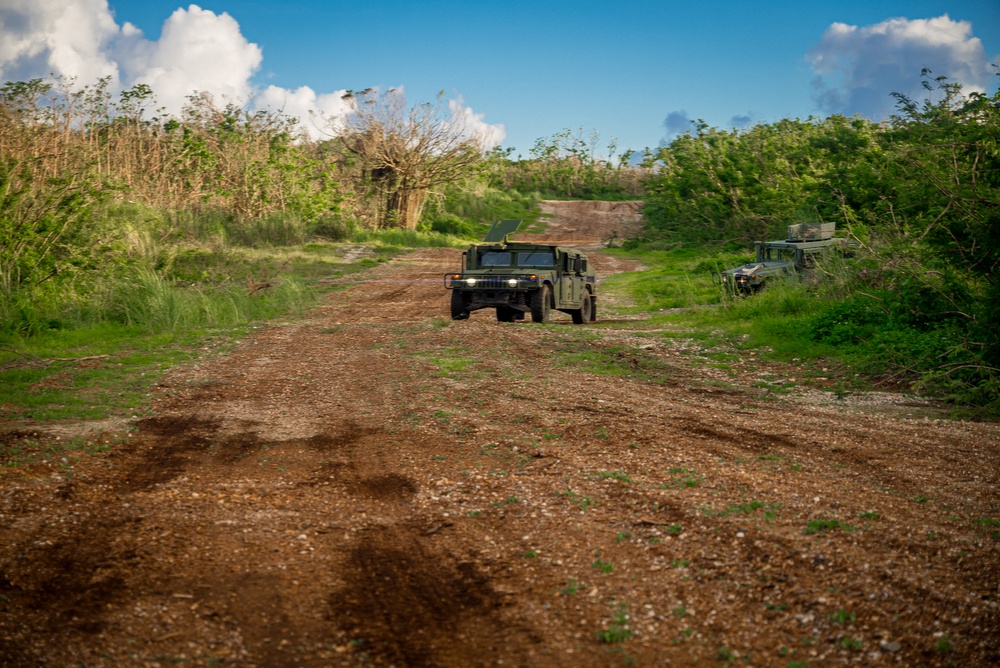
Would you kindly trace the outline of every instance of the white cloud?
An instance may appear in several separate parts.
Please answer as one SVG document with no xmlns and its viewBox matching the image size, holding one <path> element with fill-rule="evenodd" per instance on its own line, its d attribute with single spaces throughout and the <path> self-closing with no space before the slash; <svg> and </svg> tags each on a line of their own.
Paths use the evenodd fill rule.
<svg viewBox="0 0 1000 668">
<path fill-rule="evenodd" d="M 75 0 L 68 3 L 64 0 L 1 0 L 0 5 L 0 81 L 12 81 L 45 78 L 52 74 L 75 77 L 82 83 L 94 83 L 100 78 L 111 76 L 114 83 L 118 78 L 117 64 L 107 55 L 108 44 L 118 35 L 118 28 L 109 10 L 107 0 Z"/>
<path fill-rule="evenodd" d="M 317 139 L 329 137 L 338 130 L 343 119 L 350 110 L 350 106 L 342 97 L 348 91 L 342 90 L 327 94 L 318 94 L 306 85 L 291 91 L 280 87 L 268 86 L 255 99 L 255 104 L 259 107 L 281 112 L 299 120 L 300 127 L 312 138 Z"/>
<path fill-rule="evenodd" d="M 157 107 L 178 116 L 190 95 L 209 92 L 218 104 L 231 103 L 282 112 L 299 119 L 303 131 L 313 138 L 328 137 L 351 109 L 342 97 L 346 90 L 320 94 L 306 85 L 293 90 L 271 86 L 256 91 L 251 80 L 262 64 L 262 48 L 243 37 L 238 22 L 227 13 L 217 14 L 193 4 L 174 11 L 163 23 L 160 39 L 148 40 L 141 30 L 130 23 L 118 25 L 107 0 L 0 0 L 0 82 L 47 78 L 52 75 L 76 79 L 77 86 L 94 85 L 99 78 L 112 77 L 109 89 L 113 94 L 138 84 L 147 84 L 155 95 Z M 453 118 L 464 123 L 468 130 L 484 136 L 489 147 L 500 145 L 507 135 L 503 125 L 489 125 L 459 99 L 448 103 Z"/>
<path fill-rule="evenodd" d="M 160 40 L 148 41 L 137 28 L 126 23 L 115 48 L 123 73 L 123 84 L 127 87 L 137 83 L 148 84 L 156 95 L 158 102 L 172 113 L 177 113 L 190 95 L 202 90 L 226 101 L 242 105 L 251 99 L 253 92 L 250 79 L 262 63 L 261 47 L 247 41 L 240 31 L 238 23 L 227 13 L 218 14 L 191 4 L 187 9 L 177 9 L 163 24 Z"/>
<path fill-rule="evenodd" d="M 466 133 L 470 138 L 474 137 L 480 140 L 484 148 L 491 149 L 501 145 L 506 138 L 506 127 L 502 124 L 486 124 L 484 114 L 476 114 L 471 108 L 464 105 L 464 100 L 459 98 L 449 100 L 448 105 L 452 118 Z"/>
<path fill-rule="evenodd" d="M 859 114 L 876 119 L 883 119 L 895 110 L 895 101 L 890 94 L 896 92 L 921 100 L 926 94 L 922 86 L 921 70 L 928 67 L 933 76 L 946 76 L 952 82 L 962 83 L 964 92 L 983 91 L 992 76 L 991 63 L 979 38 L 973 36 L 971 22 L 953 20 L 947 15 L 929 19 L 893 18 L 874 25 L 862 27 L 835 22 L 825 32 L 819 43 L 808 53 L 807 58 L 817 76 L 814 81 L 814 97 L 819 107 L 826 113 Z"/>
</svg>

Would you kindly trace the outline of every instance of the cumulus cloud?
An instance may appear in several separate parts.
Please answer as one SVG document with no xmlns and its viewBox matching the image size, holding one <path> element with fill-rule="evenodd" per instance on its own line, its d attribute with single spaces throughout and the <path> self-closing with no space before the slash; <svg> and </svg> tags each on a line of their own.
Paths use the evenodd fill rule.
<svg viewBox="0 0 1000 668">
<path fill-rule="evenodd" d="M 0 0 L 0 81 L 23 81 L 52 75 L 75 79 L 78 86 L 95 84 L 101 78 L 110 77 L 109 91 L 116 93 L 138 84 L 147 84 L 155 94 L 157 105 L 170 114 L 178 116 L 191 94 L 209 92 L 216 102 L 279 111 L 299 119 L 302 130 L 315 139 L 331 135 L 350 109 L 343 99 L 344 90 L 321 94 L 306 85 L 293 90 L 270 86 L 258 91 L 251 81 L 263 62 L 262 48 L 243 37 L 238 22 L 227 13 L 217 14 L 193 4 L 176 10 L 165 20 L 158 40 L 148 40 L 139 28 L 127 22 L 119 26 L 106 0 Z M 503 125 L 487 125 L 482 114 L 476 114 L 460 100 L 450 102 L 451 113 L 473 130 L 485 136 L 490 147 L 501 144 L 507 134 Z"/>
<path fill-rule="evenodd" d="M 42 78 L 54 73 L 89 83 L 108 76 L 117 82 L 119 74 L 117 65 L 108 53 L 110 43 L 119 35 L 119 29 L 109 11 L 107 0 L 76 0 L 68 3 L 64 0 L 4 0 L 0 5 L 0 77 L 4 82 Z"/>
<path fill-rule="evenodd" d="M 318 139 L 336 134 L 342 124 L 343 119 L 350 112 L 350 107 L 343 96 L 347 93 L 346 89 L 327 94 L 316 93 L 311 87 L 304 86 L 291 90 L 269 85 L 255 97 L 255 103 L 258 107 L 281 112 L 288 116 L 297 118 L 301 129 L 314 139 Z"/>
<path fill-rule="evenodd" d="M 147 84 L 155 93 L 159 102 L 169 110 L 176 113 L 190 95 L 200 91 L 208 92 L 225 100 L 243 104 L 252 97 L 253 89 L 249 81 L 262 62 L 262 51 L 258 45 L 248 42 L 241 33 L 238 23 L 227 13 L 218 14 L 191 4 L 187 9 L 177 9 L 163 24 L 160 40 L 148 41 L 137 28 L 126 23 L 113 47 L 123 73 L 123 84 L 127 87 L 137 83 Z"/>
<path fill-rule="evenodd" d="M 194 5 L 176 11 L 165 20 L 160 39 L 151 42 L 132 24 L 117 25 L 106 0 L 4 0 L 0 10 L 0 78 L 5 81 L 46 78 L 52 75 L 75 79 L 78 85 L 92 85 L 100 78 L 109 77 L 111 91 L 117 91 L 139 84 L 147 84 L 153 89 L 160 104 L 170 113 L 179 113 L 187 98 L 197 92 L 207 92 L 222 99 L 240 104 L 247 102 L 254 92 L 249 80 L 259 67 L 262 59 L 261 48 L 243 38 L 236 20 L 226 13 L 217 14 Z"/>
<path fill-rule="evenodd" d="M 857 114 L 875 119 L 885 118 L 895 110 L 893 92 L 902 93 L 913 99 L 923 99 L 927 93 L 922 86 L 922 68 L 930 69 L 933 76 L 946 76 L 950 81 L 962 83 L 964 92 L 983 91 L 992 76 L 991 63 L 979 38 L 973 36 L 971 22 L 955 21 L 946 15 L 929 19 L 893 18 L 874 25 L 862 27 L 835 22 L 825 32 L 820 41 L 806 56 L 816 75 L 813 83 L 815 103 L 826 113 Z M 1000 58 L 994 57 L 993 63 L 1000 63 Z"/>
<path fill-rule="evenodd" d="M 506 127 L 501 124 L 490 124 L 485 122 L 483 114 L 477 114 L 469 107 L 465 106 L 464 101 L 460 98 L 450 100 L 448 104 L 451 115 L 458 126 L 463 128 L 468 136 L 480 139 L 485 148 L 493 148 L 501 145 L 506 137 Z"/>
</svg>

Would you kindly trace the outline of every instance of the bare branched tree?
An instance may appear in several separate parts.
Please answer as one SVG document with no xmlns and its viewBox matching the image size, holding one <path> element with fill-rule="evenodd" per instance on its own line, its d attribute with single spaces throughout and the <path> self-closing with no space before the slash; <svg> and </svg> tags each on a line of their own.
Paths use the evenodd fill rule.
<svg viewBox="0 0 1000 668">
<path fill-rule="evenodd" d="M 382 92 L 369 89 L 357 93 L 349 92 L 345 97 L 353 109 L 338 132 L 346 148 L 360 158 L 369 183 L 379 201 L 378 226 L 416 229 L 429 192 L 437 186 L 461 180 L 482 160 L 486 144 L 484 135 L 469 128 L 465 114 L 449 114 L 441 93 L 435 103 L 423 103 L 408 107 L 403 93 L 395 88 Z"/>
</svg>

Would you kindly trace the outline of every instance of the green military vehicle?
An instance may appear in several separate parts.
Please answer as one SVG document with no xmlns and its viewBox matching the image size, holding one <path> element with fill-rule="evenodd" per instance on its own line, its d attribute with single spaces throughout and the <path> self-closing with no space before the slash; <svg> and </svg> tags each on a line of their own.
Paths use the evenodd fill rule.
<svg viewBox="0 0 1000 668">
<path fill-rule="evenodd" d="M 512 241 L 507 238 L 520 224 L 521 220 L 501 220 L 493 223 L 483 243 L 471 245 L 464 254 L 461 271 L 444 275 L 444 284 L 451 292 L 451 316 L 453 320 L 467 319 L 472 311 L 487 308 L 495 309 L 497 321 L 504 322 L 522 320 L 529 311 L 533 322 L 547 322 L 553 309 L 571 315 L 574 324 L 582 324 L 596 320 L 596 276 L 585 255 L 574 249 L 554 245 Z"/>
<path fill-rule="evenodd" d="M 746 295 L 756 293 L 775 281 L 794 281 L 807 280 L 815 275 L 815 268 L 834 253 L 844 254 L 854 246 L 848 239 L 834 237 L 835 223 L 801 223 L 788 226 L 788 239 L 780 241 L 755 242 L 756 260 L 736 268 L 725 270 L 721 275 L 722 283 L 731 294 Z"/>
</svg>

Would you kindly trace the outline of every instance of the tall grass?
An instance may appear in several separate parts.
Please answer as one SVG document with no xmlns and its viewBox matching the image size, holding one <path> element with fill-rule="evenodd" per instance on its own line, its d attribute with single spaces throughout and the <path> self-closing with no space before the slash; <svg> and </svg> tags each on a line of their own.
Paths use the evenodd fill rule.
<svg viewBox="0 0 1000 668">
<path fill-rule="evenodd" d="M 669 250 L 652 250 L 641 252 L 619 249 L 608 249 L 609 253 L 637 259 L 648 268 L 640 271 L 613 275 L 602 280 L 602 286 L 628 296 L 633 305 L 626 310 L 633 312 L 656 312 L 718 303 L 723 295 L 715 276 L 728 259 L 728 255 L 707 254 L 705 250 L 688 247 L 682 247 Z"/>
<path fill-rule="evenodd" d="M 247 285 L 230 284 L 215 286 L 194 284 L 181 287 L 169 281 L 149 267 L 143 267 L 128 275 L 108 280 L 101 289 L 92 320 L 115 322 L 156 332 L 190 329 L 234 327 L 284 311 L 298 312 L 312 302 L 316 291 L 295 278 L 286 277 L 277 281 L 263 293 L 250 294 Z"/>
</svg>

